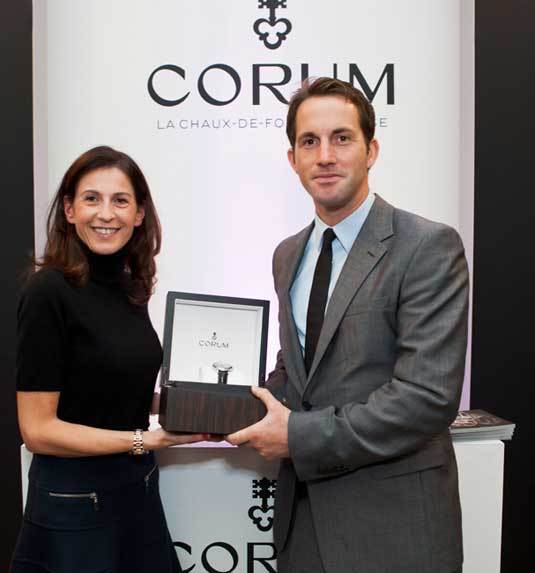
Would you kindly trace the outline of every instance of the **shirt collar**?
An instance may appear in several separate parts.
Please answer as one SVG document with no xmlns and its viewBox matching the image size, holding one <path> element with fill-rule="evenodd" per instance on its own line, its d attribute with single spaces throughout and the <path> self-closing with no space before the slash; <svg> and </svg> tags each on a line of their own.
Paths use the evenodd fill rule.
<svg viewBox="0 0 535 573">
<path fill-rule="evenodd" d="M 335 233 L 337 238 L 345 252 L 348 253 L 353 245 L 370 211 L 376 196 L 372 193 L 368 193 L 367 197 L 361 205 L 352 213 L 333 227 Z M 314 248 L 319 252 L 321 248 L 323 233 L 329 227 L 316 213 L 313 235 Z"/>
</svg>

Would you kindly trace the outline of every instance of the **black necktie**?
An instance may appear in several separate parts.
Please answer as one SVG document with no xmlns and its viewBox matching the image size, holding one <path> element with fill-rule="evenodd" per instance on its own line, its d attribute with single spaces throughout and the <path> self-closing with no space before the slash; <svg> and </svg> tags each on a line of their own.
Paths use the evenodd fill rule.
<svg viewBox="0 0 535 573">
<path fill-rule="evenodd" d="M 332 263 L 332 243 L 336 236 L 332 228 L 327 228 L 323 234 L 323 241 L 322 248 L 315 269 L 310 295 L 307 314 L 305 345 L 305 367 L 307 375 L 312 364 L 317 344 L 320 334 L 324 318 L 330 280 Z"/>
</svg>

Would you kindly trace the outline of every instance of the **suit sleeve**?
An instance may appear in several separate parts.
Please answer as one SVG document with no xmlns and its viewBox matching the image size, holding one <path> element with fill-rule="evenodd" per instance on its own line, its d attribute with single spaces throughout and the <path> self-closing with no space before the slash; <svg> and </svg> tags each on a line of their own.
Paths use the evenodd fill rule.
<svg viewBox="0 0 535 573">
<path fill-rule="evenodd" d="M 278 400 L 286 404 L 286 385 L 288 377 L 286 371 L 282 355 L 282 350 L 279 349 L 275 367 L 269 375 L 265 385 Z M 278 294 L 277 278 L 279 275 L 277 265 L 279 246 L 275 251 L 273 256 L 272 269 L 275 282 L 275 288 Z M 279 325 L 280 323 L 280 308 L 279 310 Z"/>
<path fill-rule="evenodd" d="M 401 285 L 397 314 L 397 347 L 392 379 L 371 393 L 366 403 L 350 402 L 337 409 L 333 406 L 308 412 L 292 412 L 289 421 L 289 449 L 297 474 L 302 481 L 328 477 L 394 458 L 415 451 L 431 438 L 446 430 L 456 415 L 463 382 L 467 335 L 468 295 L 468 271 L 461 240 L 457 233 L 449 227 L 437 226 L 421 240 L 407 266 Z"/>
<path fill-rule="evenodd" d="M 279 350 L 277 354 L 277 361 L 274 370 L 270 373 L 266 382 L 265 387 L 280 401 L 286 405 L 286 392 L 287 374 L 285 369 L 281 350 Z"/>
</svg>

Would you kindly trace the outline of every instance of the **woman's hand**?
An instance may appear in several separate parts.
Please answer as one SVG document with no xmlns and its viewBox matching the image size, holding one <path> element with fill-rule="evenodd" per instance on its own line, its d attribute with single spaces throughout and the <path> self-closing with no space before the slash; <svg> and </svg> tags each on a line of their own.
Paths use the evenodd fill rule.
<svg viewBox="0 0 535 573">
<path fill-rule="evenodd" d="M 207 433 L 189 434 L 174 433 L 168 432 L 161 428 L 156 430 L 144 432 L 143 436 L 144 446 L 145 450 L 156 450 L 176 445 L 181 445 L 204 441 L 213 441 L 212 435 Z"/>
</svg>

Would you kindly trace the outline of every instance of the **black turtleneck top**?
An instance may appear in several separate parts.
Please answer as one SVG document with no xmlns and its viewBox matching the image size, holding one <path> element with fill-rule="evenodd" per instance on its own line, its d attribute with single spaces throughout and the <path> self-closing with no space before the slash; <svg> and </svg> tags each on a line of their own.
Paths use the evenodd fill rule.
<svg viewBox="0 0 535 573">
<path fill-rule="evenodd" d="M 70 284 L 58 269 L 42 269 L 32 276 L 22 296 L 18 310 L 18 341 L 16 373 L 18 391 L 60 391 L 57 417 L 65 421 L 101 428 L 122 430 L 147 429 L 153 392 L 162 357 L 161 344 L 151 324 L 146 306 L 137 306 L 128 301 L 129 275 L 124 271 L 125 249 L 111 255 L 98 255 L 86 250 L 90 271 L 90 278 L 86 285 L 79 287 Z"/>
</svg>

